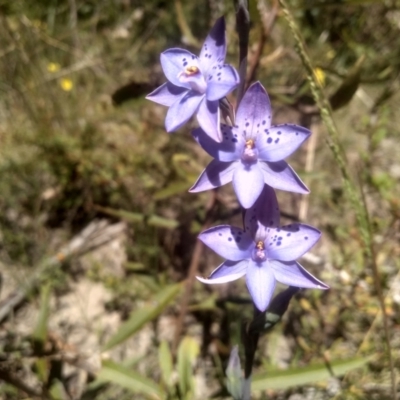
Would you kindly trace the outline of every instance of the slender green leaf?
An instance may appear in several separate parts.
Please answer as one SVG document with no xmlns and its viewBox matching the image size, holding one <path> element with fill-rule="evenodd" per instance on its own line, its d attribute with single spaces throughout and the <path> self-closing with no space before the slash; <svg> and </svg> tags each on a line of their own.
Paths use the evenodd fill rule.
<svg viewBox="0 0 400 400">
<path fill-rule="evenodd" d="M 43 345 L 46 340 L 47 336 L 47 331 L 48 321 L 50 310 L 50 299 L 51 289 L 49 284 L 42 286 L 41 291 L 41 295 L 39 315 L 38 319 L 37 324 L 33 333 L 33 340 L 39 344 Z"/>
<path fill-rule="evenodd" d="M 186 181 L 173 182 L 164 188 L 155 193 L 154 198 L 156 200 L 162 200 L 183 193 L 187 193 L 189 186 L 190 188 L 190 184 L 185 180 Z"/>
<path fill-rule="evenodd" d="M 166 308 L 169 303 L 173 301 L 180 292 L 183 284 L 174 284 L 166 287 L 145 305 L 134 311 L 133 312 L 130 317 L 119 329 L 104 347 L 102 351 L 108 350 L 124 341 L 140 329 L 148 322 L 155 318 Z"/>
<path fill-rule="evenodd" d="M 352 99 L 358 88 L 360 83 L 361 75 L 361 68 L 363 63 L 365 59 L 365 55 L 362 55 L 355 64 L 351 70 L 336 91 L 329 99 L 332 109 L 336 110 L 343 107 Z"/>
<path fill-rule="evenodd" d="M 148 225 L 157 227 L 170 229 L 174 229 L 179 225 L 178 221 L 174 219 L 170 219 L 162 217 L 155 215 L 151 215 L 148 219 L 147 224 L 148 222 Z"/>
<path fill-rule="evenodd" d="M 101 381 L 106 381 L 110 383 L 118 385 L 135 393 L 140 393 L 148 396 L 153 399 L 161 399 L 164 397 L 160 387 L 153 381 L 140 375 L 128 368 L 110 361 L 104 361 L 101 369 L 98 374 L 98 379 Z"/>
<path fill-rule="evenodd" d="M 193 391 L 194 382 L 193 377 L 193 365 L 195 360 L 199 353 L 199 345 L 197 341 L 193 338 L 186 336 L 181 342 L 178 351 L 178 363 L 179 385 L 182 397 L 186 399 L 186 394 L 187 395 Z"/>
<path fill-rule="evenodd" d="M 162 228 L 175 229 L 178 225 L 178 221 L 174 219 L 171 219 L 156 215 L 153 214 L 149 215 L 122 210 L 116 210 L 108 207 L 96 206 L 95 208 L 100 211 L 108 215 L 113 216 L 119 218 L 128 222 L 135 223 L 147 224 L 153 226 Z"/>
<path fill-rule="evenodd" d="M 68 396 L 64 387 L 62 383 L 59 379 L 55 379 L 55 380 L 51 387 L 49 391 L 50 396 L 52 400 L 68 400 L 69 396 Z"/>
<path fill-rule="evenodd" d="M 288 370 L 270 371 L 266 373 L 254 376 L 252 382 L 252 389 L 255 390 L 278 389 L 286 389 L 290 387 L 304 385 L 320 381 L 325 380 L 331 377 L 331 374 L 326 365 L 322 363 L 305 367 L 286 369 Z M 330 366 L 333 372 L 334 376 L 341 376 L 354 369 L 361 367 L 371 360 L 371 357 L 358 357 L 344 360 L 338 360 L 331 363 Z"/>
<path fill-rule="evenodd" d="M 159 349 L 159 363 L 164 383 L 169 387 L 173 386 L 172 377 L 173 367 L 173 363 L 172 354 L 169 347 L 168 343 L 166 341 L 162 341 L 160 344 Z"/>
</svg>

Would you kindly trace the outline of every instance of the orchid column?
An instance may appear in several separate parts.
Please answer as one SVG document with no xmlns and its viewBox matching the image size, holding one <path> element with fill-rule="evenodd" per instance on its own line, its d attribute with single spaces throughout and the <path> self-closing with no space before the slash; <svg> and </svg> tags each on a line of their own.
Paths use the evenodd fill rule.
<svg viewBox="0 0 400 400">
<path fill-rule="evenodd" d="M 308 225 L 297 223 L 280 227 L 280 213 L 274 189 L 306 194 L 310 191 L 284 159 L 293 153 L 312 134 L 308 129 L 292 124 L 272 126 L 272 111 L 269 97 L 261 83 L 256 81 L 247 90 L 238 106 L 236 118 L 232 125 L 220 123 L 219 101 L 238 86 L 240 82 L 239 75 L 233 67 L 224 63 L 226 54 L 225 25 L 224 18 L 219 18 L 209 34 L 198 57 L 183 49 L 171 49 L 161 53 L 161 64 L 168 81 L 146 97 L 151 100 L 169 107 L 165 122 L 166 131 L 171 132 L 183 126 L 193 115 L 197 116 L 200 127 L 193 130 L 192 135 L 200 146 L 214 158 L 189 191 L 197 192 L 213 189 L 231 182 L 239 202 L 245 212 L 243 228 L 224 225 L 213 227 L 201 233 L 199 239 L 226 260 L 206 279 L 197 277 L 204 284 L 222 284 L 244 277 L 257 312 L 251 326 L 256 330 L 260 328 L 259 316 L 270 307 L 281 318 L 293 294 L 300 288 L 328 289 L 328 286 L 306 271 L 296 260 L 303 255 L 317 242 L 321 234 L 318 230 Z M 250 354 L 250 368 L 246 369 L 246 379 L 250 376 L 252 362 L 258 339 L 258 332 L 252 343 L 244 340 L 246 357 Z M 273 299 L 276 281 L 288 285 L 289 289 L 279 294 Z M 245 399 L 248 395 L 243 388 L 234 392 L 243 394 L 236 398 Z"/>
</svg>

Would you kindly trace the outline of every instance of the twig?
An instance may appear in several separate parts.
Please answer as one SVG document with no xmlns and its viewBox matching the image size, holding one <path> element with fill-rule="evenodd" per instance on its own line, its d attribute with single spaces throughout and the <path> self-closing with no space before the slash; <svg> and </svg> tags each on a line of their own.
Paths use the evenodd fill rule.
<svg viewBox="0 0 400 400">
<path fill-rule="evenodd" d="M 180 340 L 181 334 L 183 329 L 184 319 L 188 310 L 188 307 L 191 296 L 196 274 L 198 270 L 203 249 L 203 243 L 199 240 L 197 240 L 192 256 L 185 288 L 185 291 L 182 299 L 180 311 L 176 324 L 176 326 L 172 348 L 172 353 L 176 355 L 177 348 Z M 217 197 L 215 189 L 211 194 L 209 201 L 206 207 L 206 215 L 202 230 L 207 229 L 210 225 L 212 221 L 212 216 L 214 207 L 216 203 Z"/>
<path fill-rule="evenodd" d="M 45 260 L 38 266 L 36 271 L 32 276 L 28 278 L 27 282 L 10 294 L 10 296 L 0 303 L 0 323 L 16 308 L 21 305 L 29 293 L 37 287 L 52 269 L 61 266 L 63 262 L 74 257 L 80 256 L 94 249 L 107 243 L 117 237 L 125 228 L 125 223 L 119 223 L 111 225 L 105 220 L 98 220 L 92 222 L 82 231 L 74 237 L 67 245 L 63 247 L 52 257 Z"/>
<path fill-rule="evenodd" d="M 185 17 L 185 14 L 183 10 L 182 4 L 180 0 L 175 0 L 175 8 L 177 16 L 177 22 L 181 31 L 182 36 L 182 40 L 185 44 L 193 46 L 197 48 L 201 47 L 198 41 L 194 36 L 191 31 Z"/>
<path fill-rule="evenodd" d="M 261 33 L 257 49 L 255 53 L 251 58 L 249 65 L 249 69 L 246 80 L 246 88 L 250 85 L 252 81 L 254 81 L 256 77 L 257 70 L 259 66 L 264 47 L 269 37 L 274 24 L 275 23 L 278 10 L 278 4 L 277 0 L 275 0 L 272 8 L 269 12 L 264 0 L 257 0 L 257 7 L 260 14 L 262 25 Z"/>
</svg>

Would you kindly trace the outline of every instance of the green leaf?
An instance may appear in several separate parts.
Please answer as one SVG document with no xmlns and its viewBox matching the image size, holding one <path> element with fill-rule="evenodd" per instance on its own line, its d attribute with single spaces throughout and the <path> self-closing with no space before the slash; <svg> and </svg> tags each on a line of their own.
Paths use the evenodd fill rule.
<svg viewBox="0 0 400 400">
<path fill-rule="evenodd" d="M 133 312 L 130 317 L 111 338 L 108 343 L 104 346 L 103 351 L 108 350 L 124 341 L 143 327 L 143 325 L 157 317 L 167 306 L 171 302 L 175 299 L 182 289 L 182 283 L 167 286 L 146 304 Z"/>
<path fill-rule="evenodd" d="M 32 336 L 35 343 L 39 346 L 43 346 L 47 338 L 47 329 L 48 321 L 50 310 L 50 298 L 51 290 L 50 285 L 47 284 L 41 287 L 41 294 L 40 307 L 38 321 Z"/>
<path fill-rule="evenodd" d="M 153 226 L 157 227 L 170 229 L 174 229 L 179 225 L 178 221 L 174 219 L 170 219 L 162 217 L 156 215 L 152 215 L 148 218 L 147 222 L 149 226 Z"/>
<path fill-rule="evenodd" d="M 254 375 L 252 382 L 252 389 L 255 390 L 280 389 L 286 389 L 290 387 L 304 385 L 316 382 L 330 378 L 331 374 L 326 365 L 321 363 L 305 367 L 293 368 L 285 370 L 272 371 L 262 374 Z M 358 357 L 349 359 L 333 361 L 330 365 L 333 372 L 334 376 L 341 376 L 354 369 L 361 367 L 371 360 L 372 357 Z"/>
<path fill-rule="evenodd" d="M 200 350 L 198 342 L 194 338 L 186 336 L 181 342 L 178 351 L 178 363 L 179 385 L 181 394 L 184 399 L 193 389 L 194 383 L 193 376 L 193 372 L 192 368 L 196 358 L 198 355 Z"/>
<path fill-rule="evenodd" d="M 61 381 L 57 379 L 55 379 L 55 380 L 51 387 L 49 391 L 51 399 L 54 400 L 66 400 L 69 398 Z"/>
<path fill-rule="evenodd" d="M 171 229 L 175 229 L 179 224 L 177 220 L 167 218 L 153 214 L 149 215 L 122 210 L 116 210 L 111 208 L 99 206 L 96 205 L 94 208 L 108 215 L 116 217 L 131 223 L 139 223 L 157 227 Z"/>
<path fill-rule="evenodd" d="M 361 68 L 365 58 L 363 54 L 358 60 L 336 91 L 329 99 L 332 109 L 336 110 L 344 106 L 352 99 L 358 88 L 360 83 L 361 75 Z"/>
<path fill-rule="evenodd" d="M 164 397 L 160 387 L 153 381 L 140 375 L 133 371 L 121 365 L 119 365 L 111 361 L 104 361 L 101 369 L 99 372 L 97 377 L 99 381 L 106 381 L 110 383 L 118 385 L 135 393 L 140 393 L 148 396 L 153 399 L 161 399 Z"/>
<path fill-rule="evenodd" d="M 185 180 L 186 181 L 173 182 L 163 189 L 157 191 L 153 197 L 156 200 L 162 200 L 183 193 L 187 193 L 188 190 L 190 186 L 190 184 Z"/>
<path fill-rule="evenodd" d="M 173 361 L 171 352 L 168 344 L 165 340 L 160 343 L 159 350 L 159 362 L 162 375 L 162 378 L 164 382 L 168 387 L 172 387 L 173 385 L 172 379 L 173 365 Z"/>
</svg>

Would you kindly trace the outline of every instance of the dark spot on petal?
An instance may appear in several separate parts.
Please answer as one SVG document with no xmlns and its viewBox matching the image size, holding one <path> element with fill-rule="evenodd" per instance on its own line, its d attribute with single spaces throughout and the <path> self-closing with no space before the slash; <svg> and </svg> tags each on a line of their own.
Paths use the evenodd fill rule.
<svg viewBox="0 0 400 400">
<path fill-rule="evenodd" d="M 271 143 L 272 142 L 272 138 L 270 136 L 267 140 L 267 143 Z"/>
<path fill-rule="evenodd" d="M 279 138 L 278 137 L 275 141 L 275 143 L 278 143 L 279 142 Z"/>
<path fill-rule="evenodd" d="M 281 242 L 279 240 L 277 243 L 277 246 L 280 246 L 281 244 Z"/>
<path fill-rule="evenodd" d="M 248 127 L 249 126 L 249 122 L 246 122 L 245 126 Z"/>
<path fill-rule="evenodd" d="M 305 236 L 304 239 L 307 240 L 308 240 L 308 236 Z"/>
<path fill-rule="evenodd" d="M 262 122 L 262 125 L 265 125 L 266 123 L 266 121 L 264 119 Z"/>
<path fill-rule="evenodd" d="M 298 134 L 298 132 L 296 132 L 296 137 Z"/>
<path fill-rule="evenodd" d="M 228 241 L 232 241 L 232 237 L 230 237 L 229 236 Z"/>
<path fill-rule="evenodd" d="M 222 236 L 222 233 L 219 233 L 219 236 Z"/>
<path fill-rule="evenodd" d="M 278 237 L 278 240 L 282 240 L 282 237 Z"/>
<path fill-rule="evenodd" d="M 183 64 L 184 67 L 187 66 L 188 62 L 185 61 Z"/>
<path fill-rule="evenodd" d="M 291 236 L 291 233 L 288 233 L 287 235 L 288 237 Z"/>
<path fill-rule="evenodd" d="M 279 131 L 277 133 L 278 135 L 282 135 L 280 134 L 283 132 Z"/>
</svg>

